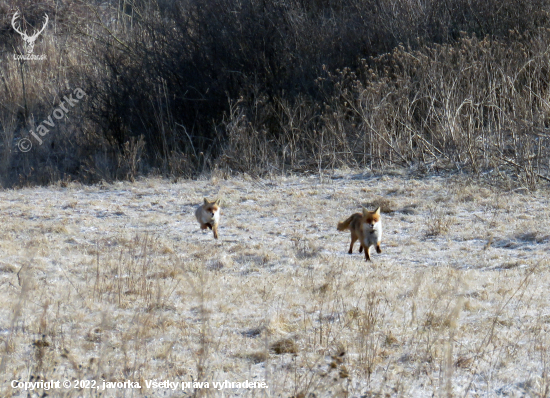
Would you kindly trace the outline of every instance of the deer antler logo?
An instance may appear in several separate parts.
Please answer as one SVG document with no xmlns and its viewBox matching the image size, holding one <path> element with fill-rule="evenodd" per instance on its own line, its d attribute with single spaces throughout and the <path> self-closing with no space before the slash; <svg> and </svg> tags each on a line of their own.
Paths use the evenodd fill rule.
<svg viewBox="0 0 550 398">
<path fill-rule="evenodd" d="M 30 36 L 26 32 L 21 30 L 21 25 L 19 22 L 19 29 L 16 25 L 16 21 L 19 15 L 19 12 L 17 12 L 13 15 L 12 22 L 12 26 L 15 31 L 21 35 L 24 41 L 24 49 L 27 55 L 33 54 L 35 42 L 39 35 L 43 32 L 47 25 L 49 18 L 46 13 L 44 19 L 45 19 L 43 27 L 37 32 Z"/>
</svg>

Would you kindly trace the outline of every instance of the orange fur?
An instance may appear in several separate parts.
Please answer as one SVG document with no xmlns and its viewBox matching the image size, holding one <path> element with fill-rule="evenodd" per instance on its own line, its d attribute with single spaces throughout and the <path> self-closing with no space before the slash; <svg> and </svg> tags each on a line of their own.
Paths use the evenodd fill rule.
<svg viewBox="0 0 550 398">
<path fill-rule="evenodd" d="M 371 261 L 370 254 L 370 248 L 375 245 L 377 253 L 381 253 L 381 248 L 380 248 L 382 233 L 382 224 L 379 206 L 375 211 L 370 212 L 363 208 L 362 214 L 360 213 L 355 213 L 343 222 L 338 223 L 337 227 L 338 231 L 350 230 L 351 234 L 351 243 L 348 253 L 352 254 L 354 244 L 358 239 L 360 243 L 359 253 L 361 253 L 364 248 L 366 261 Z"/>
<path fill-rule="evenodd" d="M 197 220 L 200 224 L 201 229 L 205 229 L 208 228 L 212 230 L 215 239 L 218 239 L 218 227 L 220 218 L 221 208 L 219 202 L 221 201 L 218 199 L 212 202 L 205 198 L 204 199 L 204 203 L 197 208 L 195 213 Z"/>
</svg>

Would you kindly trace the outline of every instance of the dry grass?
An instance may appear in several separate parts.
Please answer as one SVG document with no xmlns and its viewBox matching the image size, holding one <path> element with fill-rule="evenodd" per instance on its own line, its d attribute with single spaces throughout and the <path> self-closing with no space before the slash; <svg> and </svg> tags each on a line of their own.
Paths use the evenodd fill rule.
<svg viewBox="0 0 550 398">
<path fill-rule="evenodd" d="M 223 381 L 266 380 L 269 390 L 225 390 L 225 396 L 333 397 L 338 396 L 445 396 L 548 395 L 549 327 L 548 262 L 550 216 L 547 192 L 523 194 L 482 187 L 465 180 L 435 177 L 423 180 L 358 174 L 342 174 L 334 176 L 278 178 L 270 180 L 214 178 L 173 183 L 158 178 L 90 187 L 75 185 L 0 192 L 0 301 L 0 397 L 26 396 L 10 387 L 11 380 L 93 379 L 99 381 L 141 381 L 153 379 L 177 381 Z M 392 209 L 384 215 L 383 254 L 373 254 L 373 263 L 366 263 L 362 254 L 347 255 L 349 236 L 336 231 L 336 223 L 364 205 L 377 203 Z M 204 196 L 223 198 L 220 241 L 214 241 L 210 233 L 200 231 L 192 212 Z M 190 389 L 177 391 L 144 389 L 131 396 L 220 396 L 220 391 Z M 116 397 L 133 392 L 116 390 L 86 392 L 87 396 Z M 51 396 L 80 397 L 84 391 L 50 391 Z"/>
</svg>

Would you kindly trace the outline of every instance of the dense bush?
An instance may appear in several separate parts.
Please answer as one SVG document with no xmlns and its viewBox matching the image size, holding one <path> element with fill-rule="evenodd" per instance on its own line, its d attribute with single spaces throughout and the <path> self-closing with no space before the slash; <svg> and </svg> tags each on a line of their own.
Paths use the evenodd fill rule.
<svg viewBox="0 0 550 398">
<path fill-rule="evenodd" d="M 39 72 L 34 65 L 7 65 L 4 81 L 17 87 L 3 95 L 0 122 L 4 132 L 3 151 L 33 126 L 31 115 L 42 121 L 68 87 L 84 87 L 89 100 L 79 108 L 78 117 L 58 127 L 49 144 L 25 154 L 16 152 L 2 157 L 3 184 L 50 181 L 61 178 L 100 179 L 132 178 L 139 172 L 158 170 L 163 174 L 191 176 L 216 168 L 230 172 L 275 172 L 315 170 L 345 166 L 379 168 L 394 165 L 429 171 L 440 168 L 474 172 L 491 171 L 532 187 L 549 176 L 548 125 L 549 2 L 543 0 L 435 1 L 356 0 L 345 2 L 330 0 L 305 1 L 246 0 L 239 2 L 229 0 L 141 1 L 81 6 L 70 3 L 51 22 L 58 25 L 48 48 L 49 60 Z M 0 25 L 0 37 L 13 37 L 7 16 Z M 2 4 L 5 15 L 23 4 Z M 33 89 L 21 83 L 26 79 L 33 82 Z M 25 113 L 18 106 L 25 97 Z M 79 45 L 66 46 L 67 39 Z M 6 43 L 3 52 L 12 51 Z"/>
</svg>

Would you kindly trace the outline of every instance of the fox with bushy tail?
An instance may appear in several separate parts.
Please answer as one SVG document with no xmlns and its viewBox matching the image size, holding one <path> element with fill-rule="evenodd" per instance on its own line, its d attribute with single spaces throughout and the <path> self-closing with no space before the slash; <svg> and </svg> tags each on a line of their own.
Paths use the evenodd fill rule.
<svg viewBox="0 0 550 398">
<path fill-rule="evenodd" d="M 358 239 L 360 243 L 359 253 L 361 253 L 364 248 L 366 261 L 372 261 L 370 257 L 370 247 L 375 246 L 377 254 L 382 252 L 380 247 L 382 235 L 382 225 L 380 211 L 380 206 L 375 211 L 371 212 L 363 208 L 362 213 L 355 213 L 343 222 L 338 223 L 337 230 L 340 231 L 350 230 L 351 234 L 351 243 L 348 253 L 352 254 L 354 244 Z"/>
</svg>

